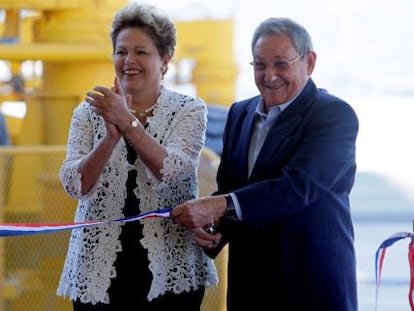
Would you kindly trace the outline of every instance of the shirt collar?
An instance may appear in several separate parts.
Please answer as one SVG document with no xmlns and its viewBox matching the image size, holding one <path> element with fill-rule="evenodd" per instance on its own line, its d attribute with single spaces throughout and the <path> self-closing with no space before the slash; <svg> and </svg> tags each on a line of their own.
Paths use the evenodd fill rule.
<svg viewBox="0 0 414 311">
<path fill-rule="evenodd" d="M 264 104 L 262 98 L 261 98 L 258 103 L 255 110 L 256 116 L 264 122 L 266 123 L 271 122 L 294 100 L 278 105 L 274 106 L 269 110 L 267 114 L 264 111 Z"/>
<path fill-rule="evenodd" d="M 274 110 L 278 110 L 281 112 L 283 112 L 298 96 L 302 91 L 302 90 L 295 95 L 292 99 L 284 103 L 274 106 L 269 110 L 268 114 L 272 114 L 273 109 Z M 264 107 L 263 98 L 261 97 L 256 107 L 256 111 L 255 109 L 256 114 L 262 116 L 266 118 L 267 114 L 264 111 Z"/>
</svg>

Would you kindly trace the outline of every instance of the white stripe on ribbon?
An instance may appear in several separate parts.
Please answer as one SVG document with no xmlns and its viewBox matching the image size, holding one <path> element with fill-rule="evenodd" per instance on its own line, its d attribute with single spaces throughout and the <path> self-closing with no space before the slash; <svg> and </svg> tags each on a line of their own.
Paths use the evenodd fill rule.
<svg viewBox="0 0 414 311">
<path fill-rule="evenodd" d="M 103 221 L 95 221 L 72 223 L 38 223 L 6 223 L 0 224 L 0 237 L 19 236 L 28 235 L 57 232 L 59 231 L 75 229 L 102 225 L 106 224 L 121 223 L 130 222 L 142 219 L 156 217 L 169 217 L 170 215 L 171 208 L 165 208 L 133 216 L 120 219 Z"/>
</svg>

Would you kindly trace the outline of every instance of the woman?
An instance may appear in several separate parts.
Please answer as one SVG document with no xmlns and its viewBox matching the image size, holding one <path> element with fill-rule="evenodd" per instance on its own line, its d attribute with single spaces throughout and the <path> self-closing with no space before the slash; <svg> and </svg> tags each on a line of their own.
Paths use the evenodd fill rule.
<svg viewBox="0 0 414 311">
<path fill-rule="evenodd" d="M 115 219 L 126 217 L 168 206 L 175 206 L 199 195 L 196 175 L 206 127 L 206 107 L 204 101 L 168 90 L 161 82 L 174 52 L 176 40 L 174 24 L 166 15 L 153 6 L 132 3 L 116 13 L 112 26 L 113 61 L 116 75 L 114 87 L 110 88 L 96 86 L 75 110 L 72 118 L 67 147 L 67 155 L 60 172 L 62 184 L 69 195 L 80 200 L 75 217 L 76 222 Z M 217 272 L 213 263 L 192 240 L 189 233 L 165 218 L 152 218 L 123 224 L 95 227 L 73 231 L 65 264 L 58 289 L 58 295 L 69 297 L 73 301 L 74 311 L 93 310 L 200 310 L 205 287 L 217 285 Z"/>
</svg>

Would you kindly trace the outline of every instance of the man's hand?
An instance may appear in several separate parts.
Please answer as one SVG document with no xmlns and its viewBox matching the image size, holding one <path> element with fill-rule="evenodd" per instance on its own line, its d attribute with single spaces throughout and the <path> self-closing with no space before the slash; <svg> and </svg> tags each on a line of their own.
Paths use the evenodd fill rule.
<svg viewBox="0 0 414 311">
<path fill-rule="evenodd" d="M 174 223 L 181 225 L 188 229 L 198 228 L 202 228 L 206 229 L 213 223 L 217 223 L 221 217 L 223 217 L 225 213 L 227 204 L 224 195 L 217 196 L 210 196 L 198 199 L 191 200 L 177 206 L 171 211 L 170 216 Z"/>
</svg>

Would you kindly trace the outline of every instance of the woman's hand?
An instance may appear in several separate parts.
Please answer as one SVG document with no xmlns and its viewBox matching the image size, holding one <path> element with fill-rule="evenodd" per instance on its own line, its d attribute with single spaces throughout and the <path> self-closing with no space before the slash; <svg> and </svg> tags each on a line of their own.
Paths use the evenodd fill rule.
<svg viewBox="0 0 414 311">
<path fill-rule="evenodd" d="M 118 78 L 115 76 L 113 87 L 109 88 L 101 86 L 95 86 L 92 91 L 87 92 L 85 100 L 87 102 L 93 107 L 93 110 L 105 120 L 107 129 L 109 134 L 119 139 L 121 135 L 122 126 L 129 122 L 130 119 L 134 117 L 129 110 L 132 97 L 124 94 L 123 90 Z"/>
<path fill-rule="evenodd" d="M 190 230 L 190 231 L 192 238 L 198 245 L 204 248 L 213 248 L 217 247 L 220 242 L 222 236 L 220 233 L 212 234 L 208 233 L 202 228 L 194 228 Z"/>
</svg>

